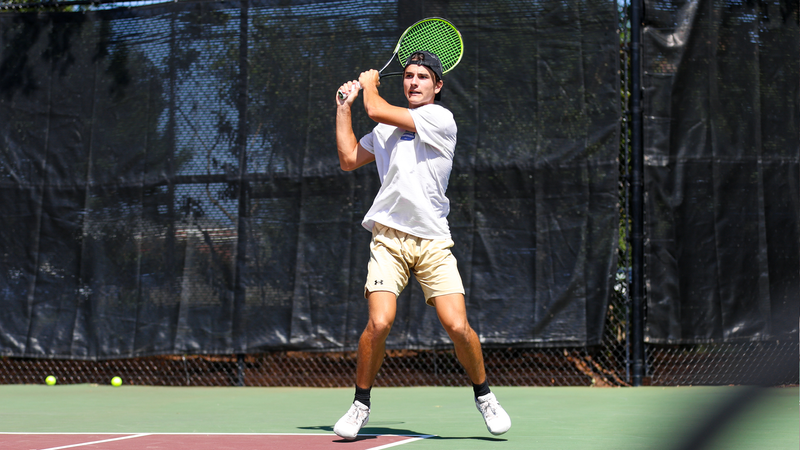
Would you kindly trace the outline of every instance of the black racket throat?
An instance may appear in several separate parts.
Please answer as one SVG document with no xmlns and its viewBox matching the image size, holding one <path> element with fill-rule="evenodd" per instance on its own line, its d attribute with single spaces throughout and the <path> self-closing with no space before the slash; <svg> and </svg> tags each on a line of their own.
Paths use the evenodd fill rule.
<svg viewBox="0 0 800 450">
<path fill-rule="evenodd" d="M 391 77 L 402 76 L 403 74 L 403 72 L 391 72 L 393 73 L 380 74 L 379 78 L 381 79 Z"/>
</svg>

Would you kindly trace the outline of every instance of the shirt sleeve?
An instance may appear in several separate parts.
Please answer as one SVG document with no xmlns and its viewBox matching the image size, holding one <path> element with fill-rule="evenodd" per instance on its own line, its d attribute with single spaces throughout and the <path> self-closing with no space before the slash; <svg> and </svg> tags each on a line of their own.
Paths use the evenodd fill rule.
<svg viewBox="0 0 800 450">
<path fill-rule="evenodd" d="M 414 121 L 414 124 L 421 141 L 453 158 L 457 135 L 457 127 L 455 121 L 451 112 L 440 105 L 432 104 L 409 110 Z"/>
<path fill-rule="evenodd" d="M 359 142 L 363 148 L 373 154 L 375 154 L 374 143 L 374 129 L 373 131 L 363 136 Z"/>
</svg>

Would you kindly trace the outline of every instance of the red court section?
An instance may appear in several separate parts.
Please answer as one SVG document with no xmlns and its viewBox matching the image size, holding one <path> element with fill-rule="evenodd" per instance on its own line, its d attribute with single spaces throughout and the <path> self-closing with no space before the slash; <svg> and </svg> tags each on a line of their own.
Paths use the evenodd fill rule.
<svg viewBox="0 0 800 450">
<path fill-rule="evenodd" d="M 0 448 L 7 450 L 50 450 L 73 449 L 98 450 L 132 450 L 136 449 L 161 450 L 172 450 L 186 448 L 196 450 L 262 450 L 266 449 L 299 450 L 344 449 L 351 450 L 373 450 L 391 448 L 423 438 L 428 437 L 383 435 L 373 436 L 360 436 L 356 441 L 345 441 L 334 435 L 300 434 L 285 435 L 280 434 L 54 434 L 0 434 Z"/>
</svg>

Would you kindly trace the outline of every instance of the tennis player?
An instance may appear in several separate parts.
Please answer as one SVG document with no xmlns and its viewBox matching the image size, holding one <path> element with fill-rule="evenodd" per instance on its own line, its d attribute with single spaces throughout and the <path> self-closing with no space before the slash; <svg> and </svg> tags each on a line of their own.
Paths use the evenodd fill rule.
<svg viewBox="0 0 800 450">
<path fill-rule="evenodd" d="M 443 83 L 441 62 L 435 54 L 422 51 L 408 56 L 403 75 L 403 89 L 408 102 L 408 109 L 391 105 L 378 94 L 379 72 L 374 70 L 363 72 L 358 79 L 343 84 L 339 90 L 349 95 L 343 100 L 337 94 L 336 136 L 340 167 L 348 172 L 375 161 L 382 186 L 361 224 L 372 233 L 365 293 L 369 309 L 368 323 L 359 340 L 354 402 L 348 411 L 334 426 L 334 432 L 344 439 L 353 440 L 369 419 L 371 389 L 384 357 L 386 340 L 395 319 L 397 298 L 413 274 L 421 284 L 427 304 L 434 307 L 441 323 L 454 343 L 456 355 L 472 382 L 476 404 L 491 434 L 504 434 L 511 427 L 511 420 L 488 386 L 480 341 L 468 322 L 463 287 L 456 260 L 450 249 L 453 245 L 448 224 L 449 201 L 445 194 L 452 167 L 458 129 L 451 112 L 434 101 L 440 98 Z M 364 107 L 368 116 L 379 124 L 358 142 L 352 129 L 351 108 L 359 93 L 357 82 L 362 87 Z"/>
</svg>

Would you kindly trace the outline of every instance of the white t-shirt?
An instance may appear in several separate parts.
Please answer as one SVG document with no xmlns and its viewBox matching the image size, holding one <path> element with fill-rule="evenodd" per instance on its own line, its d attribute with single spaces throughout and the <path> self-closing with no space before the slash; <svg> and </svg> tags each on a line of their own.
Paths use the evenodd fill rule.
<svg viewBox="0 0 800 450">
<path fill-rule="evenodd" d="M 452 167 L 457 135 L 457 127 L 451 112 L 438 104 L 430 104 L 410 110 L 417 132 L 409 132 L 390 125 L 379 124 L 360 140 L 360 144 L 375 156 L 381 187 L 362 223 L 367 230 L 372 230 L 375 222 L 421 238 L 432 239 L 450 239 L 450 232 L 447 217 L 450 208 L 448 199 L 445 194 Z"/>
</svg>

